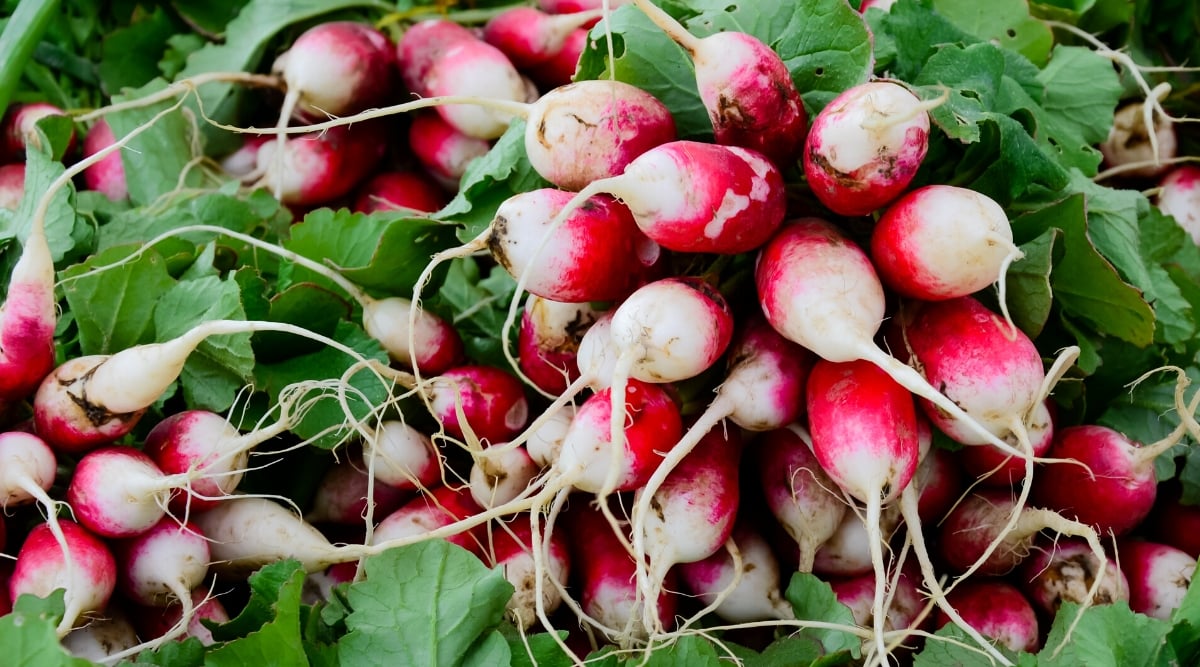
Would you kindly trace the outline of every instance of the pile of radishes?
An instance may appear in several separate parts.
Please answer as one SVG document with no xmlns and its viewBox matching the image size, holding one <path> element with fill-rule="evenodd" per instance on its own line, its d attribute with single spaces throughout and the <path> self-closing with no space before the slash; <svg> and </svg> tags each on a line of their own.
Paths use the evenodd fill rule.
<svg viewBox="0 0 1200 667">
<path fill-rule="evenodd" d="M 66 589 L 60 637 L 75 654 L 110 663 L 183 636 L 215 641 L 201 620 L 228 621 L 221 594 L 261 566 L 288 557 L 335 584 L 363 576 L 352 564 L 387 549 L 428 539 L 447 539 L 503 571 L 517 590 L 507 610 L 523 630 L 570 630 L 562 648 L 581 661 L 588 641 L 636 647 L 681 637 L 697 623 L 805 625 L 780 591 L 792 571 L 817 574 L 852 611 L 868 664 L 891 664 L 942 624 L 958 623 L 982 653 L 1010 665 L 994 645 L 1036 652 L 1061 604 L 1127 603 L 1138 612 L 1165 619 L 1181 602 L 1200 554 L 1192 529 L 1200 510 L 1159 495 L 1153 462 L 1199 429 L 1182 379 L 1175 402 L 1181 425 L 1160 443 L 1136 443 L 1106 426 L 1058 423 L 1053 393 L 1079 350 L 1043 350 L 1007 316 L 1005 274 L 1021 257 L 1004 207 L 979 192 L 949 184 L 910 185 L 927 154 L 931 107 L 902 81 L 878 79 L 852 87 L 810 117 L 780 56 L 753 36 L 730 31 L 698 39 L 648 0 L 632 1 L 693 58 L 698 89 L 713 125 L 713 143 L 679 139 L 668 107 L 645 90 L 613 80 L 570 81 L 593 24 L 612 6 L 516 7 L 475 28 L 436 18 L 408 24 L 398 42 L 367 24 L 331 21 L 306 30 L 268 66 L 284 92 L 274 126 L 246 129 L 244 146 L 219 160 L 229 178 L 272 193 L 298 214 L 323 206 L 433 214 L 451 200 L 466 169 L 520 118 L 528 162 L 549 185 L 507 198 L 482 235 L 434 257 L 413 294 L 375 295 L 334 268 L 258 239 L 209 229 L 326 277 L 354 303 L 355 318 L 393 362 L 367 365 L 420 419 L 380 405 L 380 418 L 357 424 L 308 507 L 291 506 L 238 489 L 255 446 L 283 442 L 315 398 L 313 386 L 288 386 L 267 423 L 243 430 L 228 416 L 193 409 L 141 424 L 196 347 L 211 337 L 275 331 L 336 343 L 300 327 L 270 322 L 212 320 L 173 340 L 95 357 L 55 359 L 56 278 L 38 210 L 11 276 L 0 321 L 0 408 L 30 419 L 0 421 L 0 505 L 32 529 L 11 533 L 0 574 L 0 614 L 19 596 Z M 502 339 L 511 367 L 487 366 L 468 358 L 454 323 L 420 307 L 428 279 L 443 262 L 482 253 L 517 283 Z M 117 201 L 127 194 L 118 140 L 101 118 L 86 131 L 81 159 L 66 174 Z M 16 209 L 24 187 L 19 155 L 39 114 L 66 112 L 29 104 L 6 115 L 0 206 Z M 1200 175 L 1185 165 L 1165 176 L 1158 202 L 1200 241 Z M 724 282 L 714 269 L 741 261 L 745 280 Z M 806 189 L 820 206 L 797 207 L 794 189 Z"/>
</svg>

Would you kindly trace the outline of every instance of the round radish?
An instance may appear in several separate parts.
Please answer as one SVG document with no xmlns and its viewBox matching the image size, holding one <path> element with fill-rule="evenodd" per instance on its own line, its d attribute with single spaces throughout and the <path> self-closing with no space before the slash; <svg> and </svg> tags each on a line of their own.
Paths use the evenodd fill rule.
<svg viewBox="0 0 1200 667">
<path fill-rule="evenodd" d="M 1196 559 L 1182 551 L 1166 545 L 1138 540 L 1129 540 L 1121 543 L 1119 551 L 1121 569 L 1128 579 L 1130 594 L 1129 604 L 1133 611 L 1163 620 L 1171 620 L 1175 610 L 1181 606 L 1193 578 L 1197 564 Z"/>
<path fill-rule="evenodd" d="M 448 190 L 456 190 L 467 167 L 473 160 L 486 154 L 491 149 L 488 140 L 471 137 L 458 131 L 435 112 L 417 113 L 409 127 L 408 144 L 413 154 L 435 180 Z"/>
<path fill-rule="evenodd" d="M 794 429 L 784 428 L 768 432 L 757 440 L 758 471 L 760 484 L 771 512 L 799 547 L 798 571 L 809 572 L 813 570 L 814 559 L 820 547 L 836 534 L 843 523 L 847 507 L 845 500 L 834 493 L 835 484 L 824 471 L 811 451 L 807 433 Z"/>
<path fill-rule="evenodd" d="M 61 536 L 65 541 L 65 545 L 61 545 L 48 524 L 39 524 L 30 531 L 19 552 L 9 586 L 10 600 L 14 603 L 20 595 L 29 594 L 45 598 L 57 589 L 65 589 L 65 613 L 57 629 L 59 636 L 64 635 L 86 615 L 101 612 L 107 604 L 115 588 L 117 576 L 114 557 L 105 544 L 85 529 L 72 521 L 60 521 Z"/>
<path fill-rule="evenodd" d="M 1041 642 L 1037 616 L 1030 602 L 1017 588 L 1002 580 L 977 579 L 962 583 L 949 594 L 947 601 L 961 616 L 964 621 L 984 636 L 995 640 L 1001 645 L 1012 651 L 1036 652 Z M 951 622 L 950 618 L 940 611 L 935 621 L 938 628 Z"/>
<path fill-rule="evenodd" d="M 353 210 L 366 213 L 382 210 L 407 210 L 418 212 L 432 213 L 442 208 L 449 201 L 443 189 L 429 177 L 417 172 L 405 171 L 393 171 L 377 174 L 360 187 L 356 196 Z"/>
<path fill-rule="evenodd" d="M 470 432 L 475 440 L 490 443 L 506 442 L 517 434 L 526 423 L 528 415 L 528 405 L 522 384 L 512 374 L 494 367 L 475 365 L 455 367 L 431 380 L 430 397 L 433 414 L 449 435 L 460 440 L 468 439 L 466 433 Z"/>
<path fill-rule="evenodd" d="M 1174 217 L 1176 221 L 1189 235 L 1194 243 L 1200 244 L 1200 167 L 1192 165 L 1181 165 L 1166 174 L 1159 183 L 1159 193 L 1156 199 L 1157 206 L 1165 213 Z"/>
<path fill-rule="evenodd" d="M 749 523 L 739 520 L 732 531 L 732 544 L 737 549 L 741 564 L 740 570 L 736 568 L 734 559 L 729 549 L 723 548 L 705 559 L 689 563 L 681 563 L 677 569 L 685 585 L 707 606 L 717 604 L 712 613 L 731 623 L 745 623 L 773 619 L 794 619 L 793 609 L 780 592 L 780 567 L 766 540 L 751 528 Z"/>
<path fill-rule="evenodd" d="M 285 118 L 290 114 L 294 104 L 304 117 L 336 116 L 350 114 L 385 103 L 393 92 L 396 73 L 393 48 L 386 36 L 368 25 L 349 21 L 333 21 L 318 24 L 302 33 L 289 48 L 277 57 L 272 66 L 272 72 L 282 75 L 288 90 L 283 112 Z"/>
<path fill-rule="evenodd" d="M 113 152 L 85 171 L 83 177 L 87 189 L 101 192 L 112 201 L 121 201 L 128 198 L 128 190 L 122 157 L 119 152 Z M 96 122 L 86 134 L 83 143 L 84 157 L 91 156 L 116 142 L 115 136 L 107 122 L 102 119 Z"/>
</svg>

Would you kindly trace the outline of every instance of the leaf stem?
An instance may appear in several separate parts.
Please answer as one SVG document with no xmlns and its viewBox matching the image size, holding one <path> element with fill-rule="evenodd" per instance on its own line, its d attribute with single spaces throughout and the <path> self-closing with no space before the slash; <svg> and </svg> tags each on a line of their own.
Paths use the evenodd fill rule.
<svg viewBox="0 0 1200 667">
<path fill-rule="evenodd" d="M 58 0 L 21 0 L 0 37 L 0 117 L 4 114 L 28 61 L 53 17 L 57 14 Z"/>
</svg>

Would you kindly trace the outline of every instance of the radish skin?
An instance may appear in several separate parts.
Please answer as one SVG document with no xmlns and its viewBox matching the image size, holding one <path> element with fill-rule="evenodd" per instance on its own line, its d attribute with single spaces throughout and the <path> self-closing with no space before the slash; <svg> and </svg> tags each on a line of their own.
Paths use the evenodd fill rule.
<svg viewBox="0 0 1200 667">
<path fill-rule="evenodd" d="M 712 612 L 730 623 L 751 623 L 771 619 L 794 619 L 794 611 L 779 589 L 780 567 L 766 540 L 751 528 L 748 522 L 740 520 L 735 525 L 728 545 L 703 560 L 680 564 L 678 568 L 680 577 L 689 590 L 707 606 L 716 605 Z M 736 548 L 737 559 L 732 555 Z"/>
<path fill-rule="evenodd" d="M 834 493 L 836 486 L 819 464 L 811 449 L 811 439 L 807 432 L 797 426 L 768 432 L 760 437 L 756 446 L 760 484 L 771 512 L 799 548 L 797 572 L 812 572 L 818 550 L 840 530 L 848 507 L 843 498 Z"/>
<path fill-rule="evenodd" d="M 65 636 L 83 617 L 100 612 L 105 608 L 115 588 L 117 577 L 115 559 L 106 544 L 73 521 L 59 521 L 60 536 L 54 535 L 47 524 L 40 524 L 31 530 L 18 553 L 15 567 L 10 582 L 10 601 L 15 603 L 19 596 L 26 593 L 45 598 L 58 588 L 65 589 L 65 614 L 56 629 L 59 636 Z"/>
<path fill-rule="evenodd" d="M 947 602 L 959 612 L 963 621 L 982 635 L 1015 652 L 1036 652 L 1041 644 L 1038 618 L 1030 602 L 1018 589 L 1001 579 L 979 579 L 965 582 L 956 588 L 947 598 Z M 952 621 L 944 612 L 939 612 L 935 623 L 939 629 Z"/>
<path fill-rule="evenodd" d="M 1122 571 L 1128 579 L 1130 594 L 1129 605 L 1132 610 L 1156 618 L 1169 621 L 1177 609 L 1182 605 L 1196 569 L 1197 559 L 1182 551 L 1166 545 L 1140 540 L 1128 540 L 1120 544 L 1119 552 Z"/>
</svg>

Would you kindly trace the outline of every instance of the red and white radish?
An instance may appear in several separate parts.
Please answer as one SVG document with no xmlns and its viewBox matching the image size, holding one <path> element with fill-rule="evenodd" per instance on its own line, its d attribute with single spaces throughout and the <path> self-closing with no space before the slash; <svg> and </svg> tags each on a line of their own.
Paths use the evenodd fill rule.
<svg viewBox="0 0 1200 667">
<path fill-rule="evenodd" d="M 381 140 L 382 125 L 367 121 L 352 127 L 340 126 L 282 141 L 278 138 L 263 142 L 256 154 L 256 173 L 261 174 L 261 182 L 270 186 L 274 195 L 285 204 L 301 207 L 325 204 L 350 193 L 374 168 L 382 157 L 386 142 Z"/>
<path fill-rule="evenodd" d="M 24 195 L 25 177 L 25 163 L 20 163 L 0 165 L 0 209 L 16 211 L 20 205 Z"/>
<path fill-rule="evenodd" d="M 484 40 L 502 51 L 518 69 L 524 71 L 548 60 L 563 49 L 568 38 L 574 31 L 594 22 L 601 15 L 600 11 L 579 12 L 568 14 L 561 13 L 551 14 L 532 7 L 514 7 L 493 16 L 483 27 L 482 36 Z"/>
<path fill-rule="evenodd" d="M 964 622 L 984 636 L 994 640 L 1000 645 L 1014 652 L 1036 652 L 1041 642 L 1038 618 L 1029 600 L 1014 586 L 1001 579 L 973 579 L 962 583 L 949 595 L 947 601 L 959 614 Z M 935 622 L 939 628 L 951 622 L 950 618 L 940 611 Z"/>
<path fill-rule="evenodd" d="M 442 208 L 449 201 L 442 187 L 431 178 L 415 171 L 389 171 L 380 173 L 368 180 L 358 189 L 353 208 L 356 212 L 370 213 L 381 210 L 407 210 L 420 213 L 432 213 Z"/>
<path fill-rule="evenodd" d="M 507 441 L 517 434 L 526 423 L 528 415 L 528 404 L 521 382 L 509 372 L 494 367 L 478 365 L 467 365 L 453 368 L 430 380 L 428 392 L 432 414 L 450 437 L 466 442 L 473 448 L 476 442 L 498 443 Z"/>
<path fill-rule="evenodd" d="M 740 519 L 735 525 L 728 546 L 700 561 L 680 564 L 677 569 L 684 585 L 707 606 L 713 606 L 713 613 L 730 623 L 751 623 L 771 619 L 794 619 L 794 611 L 780 591 L 780 566 L 767 541 L 753 529 L 748 522 Z M 733 555 L 733 548 L 737 551 L 736 561 Z"/>
<path fill-rule="evenodd" d="M 110 538 L 132 537 L 148 530 L 165 516 L 171 490 L 185 484 L 186 480 L 171 479 L 158 468 L 150 457 L 140 450 L 123 446 L 112 446 L 89 451 L 77 464 L 67 491 L 67 498 L 80 524 L 99 536 Z"/>
<path fill-rule="evenodd" d="M 923 102 L 903 85 L 888 80 L 878 80 L 855 86 L 841 93 L 814 118 L 806 138 L 803 153 L 804 171 L 813 194 L 830 210 L 842 216 L 866 215 L 884 206 L 896 198 L 912 181 L 927 152 L 930 121 L 927 110 L 941 101 Z"/>
<path fill-rule="evenodd" d="M 1192 165 L 1180 165 L 1169 172 L 1161 179 L 1155 203 L 1162 212 L 1172 216 L 1181 227 L 1187 232 L 1194 243 L 1200 244 L 1200 167 Z"/>
<path fill-rule="evenodd" d="M 490 149 L 490 144 L 487 140 L 475 138 L 462 133 L 449 124 L 437 112 L 417 113 L 409 124 L 408 145 L 413 154 L 435 180 L 448 190 L 456 190 L 467 167 L 473 160 L 486 154 Z"/>
<path fill-rule="evenodd" d="M 1053 616 L 1064 602 L 1072 602 L 1082 606 L 1093 604 L 1108 604 L 1120 601 L 1129 601 L 1129 583 L 1124 573 L 1111 558 L 1102 558 L 1096 554 L 1091 546 L 1078 540 L 1066 539 L 1039 545 L 1024 564 L 1018 575 L 1019 585 L 1037 609 L 1048 616 Z"/>
<path fill-rule="evenodd" d="M 304 518 L 312 524 L 329 523 L 347 525 L 362 524 L 368 504 L 376 514 L 386 515 L 398 508 L 410 495 L 407 491 L 389 485 L 372 476 L 358 456 L 352 456 L 328 467 L 313 494 L 310 507 Z"/>
<path fill-rule="evenodd" d="M 316 25 L 304 32 L 274 60 L 271 70 L 283 78 L 287 91 L 281 114 L 284 124 L 294 110 L 303 118 L 347 115 L 385 103 L 394 91 L 397 74 L 393 46 L 385 35 L 368 25 L 350 21 L 327 21 Z"/>
<path fill-rule="evenodd" d="M 1163 620 L 1170 620 L 1175 612 L 1182 604 L 1195 572 L 1198 560 L 1181 550 L 1162 544 L 1140 540 L 1127 540 L 1119 544 L 1120 567 L 1128 580 L 1130 592 L 1129 604 L 1133 611 Z"/>
<path fill-rule="evenodd" d="M 370 544 L 381 545 L 393 540 L 408 538 L 423 538 L 431 531 L 453 525 L 457 521 L 480 513 L 482 508 L 474 501 L 468 488 L 457 489 L 447 486 L 440 486 L 428 493 L 423 493 L 387 516 L 373 529 Z M 450 542 L 479 555 L 483 553 L 484 540 L 481 529 L 464 530 L 445 538 Z"/>
<path fill-rule="evenodd" d="M 115 152 L 108 155 L 84 171 L 83 178 L 87 189 L 100 192 L 112 201 L 121 201 L 128 198 L 128 188 L 121 155 Z M 116 138 L 111 128 L 105 120 L 100 119 L 86 133 L 83 143 L 83 154 L 87 158 L 116 143 Z"/>
<path fill-rule="evenodd" d="M 61 637 L 78 624 L 85 616 L 102 612 L 114 591 L 117 577 L 115 560 L 110 550 L 102 541 L 72 521 L 60 521 L 59 535 L 55 535 L 48 524 L 39 524 L 30 531 L 17 555 L 15 567 L 9 583 L 10 601 L 15 602 L 20 595 L 29 594 L 44 598 L 57 589 L 65 589 L 65 614 L 56 629 Z"/>
<path fill-rule="evenodd" d="M 71 631 L 61 639 L 61 645 L 71 656 L 96 663 L 106 664 L 114 664 L 117 656 L 139 644 L 137 633 L 127 613 L 118 604 L 110 603 L 103 612 L 102 617 L 90 619 L 88 623 Z"/>
<path fill-rule="evenodd" d="M 61 108 L 46 102 L 28 102 L 10 105 L 2 124 L 2 144 L 0 144 L 0 160 L 23 160 L 27 144 L 36 137 L 36 122 L 47 116 L 67 116 Z M 75 135 L 73 130 L 65 151 L 68 155 L 74 151 Z"/>
<path fill-rule="evenodd" d="M 525 378 L 541 391 L 556 396 L 562 394 L 580 375 L 577 359 L 578 351 L 583 336 L 599 315 L 599 311 L 589 303 L 566 303 L 545 299 L 532 293 L 526 302 L 518 334 L 518 355 L 519 367 Z"/>
</svg>

